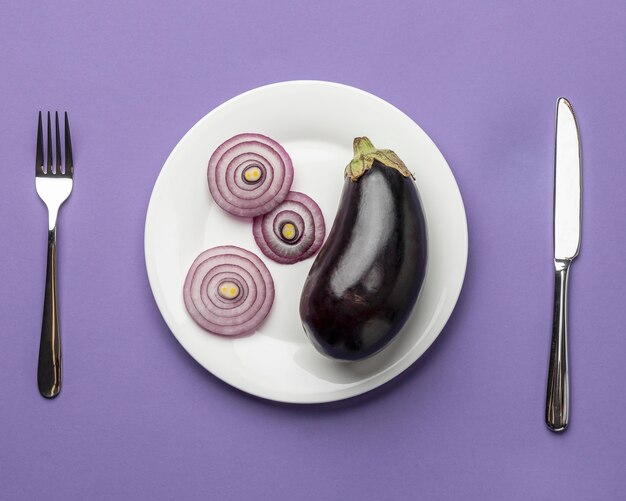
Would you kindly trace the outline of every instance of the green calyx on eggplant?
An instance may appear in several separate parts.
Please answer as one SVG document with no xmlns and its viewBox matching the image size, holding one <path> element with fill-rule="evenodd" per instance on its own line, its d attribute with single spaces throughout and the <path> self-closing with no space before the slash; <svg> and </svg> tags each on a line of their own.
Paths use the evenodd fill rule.
<svg viewBox="0 0 626 501">
<path fill-rule="evenodd" d="M 300 314 L 304 329 L 317 350 L 328 357 L 345 360 L 357 360 L 369 357 L 382 349 L 396 336 L 406 322 L 416 302 L 425 276 L 427 255 L 426 224 L 413 176 L 402 161 L 392 150 L 377 150 L 366 137 L 354 139 L 354 158 L 345 169 L 345 181 L 337 213 L 329 235 L 311 268 L 301 295 Z"/>
</svg>

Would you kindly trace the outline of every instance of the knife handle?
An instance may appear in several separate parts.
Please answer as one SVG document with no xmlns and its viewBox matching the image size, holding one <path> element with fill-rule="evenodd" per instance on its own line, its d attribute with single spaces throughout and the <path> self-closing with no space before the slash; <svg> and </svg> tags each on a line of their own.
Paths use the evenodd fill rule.
<svg viewBox="0 0 626 501">
<path fill-rule="evenodd" d="M 567 337 L 567 291 L 569 271 L 571 260 L 555 260 L 555 282 L 554 303 L 553 324 L 547 388 L 545 421 L 550 431 L 559 432 L 565 431 L 569 419 L 570 393 L 568 368 Z"/>
</svg>

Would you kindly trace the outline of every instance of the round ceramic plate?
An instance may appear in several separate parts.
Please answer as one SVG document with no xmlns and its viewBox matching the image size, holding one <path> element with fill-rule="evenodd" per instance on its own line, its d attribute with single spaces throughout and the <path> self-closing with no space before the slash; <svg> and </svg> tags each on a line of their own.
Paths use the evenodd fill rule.
<svg viewBox="0 0 626 501">
<path fill-rule="evenodd" d="M 320 81 L 295 81 L 275 84 L 255 89 L 231 99 L 202 118 L 178 143 L 164 165 L 154 187 L 148 208 L 145 230 L 145 254 L 148 277 L 157 304 L 172 333 L 192 357 L 210 372 L 230 385 L 257 396 L 282 402 L 315 403 L 345 399 L 371 390 L 397 376 L 419 358 L 438 336 L 453 310 L 462 286 L 466 267 L 468 243 L 466 218 L 460 192 L 446 161 L 435 145 L 418 125 L 396 108 L 378 97 L 349 86 Z M 217 146 L 230 137 L 241 132 L 257 132 L 270 136 L 283 145 L 292 158 L 295 171 L 293 190 L 306 193 L 319 203 L 326 219 L 328 232 L 332 224 L 343 184 L 344 167 L 352 157 L 352 141 L 355 136 L 368 136 L 377 147 L 393 149 L 414 173 L 424 208 L 428 231 L 428 263 L 424 285 L 411 317 L 393 342 L 378 354 L 364 361 L 347 363 L 331 360 L 320 355 L 306 337 L 299 319 L 299 296 L 314 257 L 293 265 L 280 265 L 262 256 L 253 239 L 251 220 L 230 216 L 216 205 L 209 194 L 206 177 L 208 159 Z M 227 244 L 236 245 L 257 253 L 267 265 L 274 279 L 276 290 L 275 302 L 269 315 L 256 332 L 246 337 L 228 338 L 210 334 L 196 325 L 185 309 L 182 294 L 183 283 L 189 267 L 198 254 L 211 247 Z"/>
</svg>

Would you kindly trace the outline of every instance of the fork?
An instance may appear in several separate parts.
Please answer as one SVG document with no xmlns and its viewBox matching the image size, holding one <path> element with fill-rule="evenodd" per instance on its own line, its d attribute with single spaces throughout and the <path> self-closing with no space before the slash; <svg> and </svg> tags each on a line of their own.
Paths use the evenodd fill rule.
<svg viewBox="0 0 626 501">
<path fill-rule="evenodd" d="M 44 170 L 44 149 L 42 127 L 42 115 L 39 111 L 37 135 L 36 158 L 36 192 L 48 208 L 48 236 L 47 265 L 43 315 L 37 374 L 38 387 L 42 397 L 53 398 L 59 394 L 61 387 L 61 353 L 59 311 L 57 296 L 57 271 L 56 248 L 57 218 L 60 207 L 70 195 L 73 185 L 73 160 L 68 116 L 65 112 L 64 129 L 65 167 L 62 171 L 61 141 L 58 112 L 55 112 L 55 155 L 53 155 L 52 132 L 50 111 L 47 116 L 47 164 Z"/>
</svg>

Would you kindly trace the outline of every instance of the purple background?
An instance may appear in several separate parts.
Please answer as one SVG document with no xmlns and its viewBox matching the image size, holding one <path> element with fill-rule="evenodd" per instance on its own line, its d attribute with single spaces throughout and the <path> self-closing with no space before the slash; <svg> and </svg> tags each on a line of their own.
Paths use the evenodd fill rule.
<svg viewBox="0 0 626 501">
<path fill-rule="evenodd" d="M 5 499 L 571 499 L 622 499 L 626 481 L 625 381 L 626 323 L 625 203 L 626 157 L 626 10 L 622 2 L 431 2 L 295 1 L 247 2 L 229 0 L 193 2 L 2 2 L 0 21 L 0 254 L 0 498 Z M 289 79 L 324 79 L 358 86 L 391 102 L 421 124 L 447 157 L 465 199 L 471 244 L 466 282 L 455 312 L 436 344 L 405 375 L 367 395 L 331 405 L 291 406 L 262 401 L 226 386 L 195 363 L 170 334 L 152 298 L 143 263 L 143 225 L 151 188 L 172 147 L 197 120 L 223 101 L 257 86 Z M 579 116 L 584 156 L 584 233 L 581 253 L 572 270 L 570 304 L 571 365 L 573 390 L 570 430 L 558 437 L 546 430 L 543 419 L 553 288 L 551 256 L 552 168 L 555 100 L 562 94 L 571 99 Z M 65 389 L 55 402 L 40 398 L 35 381 L 44 281 L 46 215 L 33 184 L 36 110 L 69 110 L 72 124 L 76 167 L 75 191 L 61 214 L 59 239 Z"/>
</svg>

